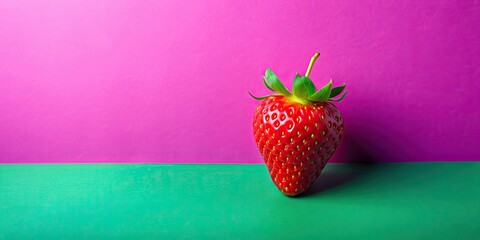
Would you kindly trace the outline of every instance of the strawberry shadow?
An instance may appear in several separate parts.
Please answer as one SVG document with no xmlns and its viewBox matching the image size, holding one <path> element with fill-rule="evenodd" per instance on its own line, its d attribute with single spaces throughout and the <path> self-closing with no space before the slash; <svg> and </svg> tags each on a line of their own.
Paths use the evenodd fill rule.
<svg viewBox="0 0 480 240">
<path fill-rule="evenodd" d="M 392 169 L 388 163 L 393 162 L 400 162 L 406 159 L 414 159 L 417 149 L 409 143 L 410 137 L 403 132 L 401 127 L 397 126 L 385 121 L 380 121 L 385 114 L 394 115 L 389 112 L 378 113 L 375 109 L 364 109 L 366 112 L 375 113 L 375 115 L 362 114 L 349 116 L 350 125 L 345 125 L 345 134 L 341 144 L 335 154 L 335 160 L 344 164 L 328 163 L 318 178 L 307 191 L 297 197 L 307 197 L 342 191 L 352 191 L 351 187 L 355 187 L 373 175 L 383 172 L 393 173 L 396 169 Z"/>
<path fill-rule="evenodd" d="M 344 140 L 345 140 L 342 159 L 344 163 L 350 163 L 346 164 L 329 163 L 311 187 L 305 192 L 297 197 L 307 197 L 328 192 L 333 189 L 337 189 L 345 185 L 358 181 L 367 176 L 383 169 L 384 165 L 381 164 L 381 161 L 368 151 L 367 148 L 363 147 L 359 140 L 351 136 L 346 136 Z"/>
</svg>

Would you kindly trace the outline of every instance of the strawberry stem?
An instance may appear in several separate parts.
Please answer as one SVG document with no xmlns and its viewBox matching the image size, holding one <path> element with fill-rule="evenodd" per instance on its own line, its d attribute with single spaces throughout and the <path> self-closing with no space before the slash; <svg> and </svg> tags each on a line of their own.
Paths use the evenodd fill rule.
<svg viewBox="0 0 480 240">
<path fill-rule="evenodd" d="M 290 100 L 294 102 L 299 103 L 305 105 L 309 104 L 309 101 L 298 97 L 294 95 L 290 95 L 292 96 L 286 97 Z"/>
<path fill-rule="evenodd" d="M 305 75 L 307 77 L 309 77 L 310 73 L 315 62 L 317 58 L 318 58 L 320 54 L 319 53 L 315 53 L 313 57 L 311 59 Z"/>
</svg>

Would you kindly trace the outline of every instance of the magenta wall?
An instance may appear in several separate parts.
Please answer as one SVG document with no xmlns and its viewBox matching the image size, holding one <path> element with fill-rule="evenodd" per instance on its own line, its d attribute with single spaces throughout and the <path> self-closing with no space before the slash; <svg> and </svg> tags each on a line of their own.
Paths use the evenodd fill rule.
<svg viewBox="0 0 480 240">
<path fill-rule="evenodd" d="M 251 134 L 251 121 L 256 103 L 247 93 L 266 94 L 261 78 L 266 67 L 270 67 L 289 85 L 296 72 L 303 73 L 312 54 L 317 50 L 322 53 L 310 77 L 319 84 L 325 83 L 331 76 L 338 85 L 346 81 L 349 92 L 345 100 L 337 105 L 344 115 L 346 136 L 333 161 L 346 161 L 362 156 L 381 161 L 417 161 L 480 160 L 480 3 L 476 1 L 418 1 L 357 1 L 350 3 L 339 1 L 232 1 L 120 1 L 116 0 L 74 1 L 2 0 L 0 4 L 0 162 L 231 162 L 262 163 Z"/>
</svg>

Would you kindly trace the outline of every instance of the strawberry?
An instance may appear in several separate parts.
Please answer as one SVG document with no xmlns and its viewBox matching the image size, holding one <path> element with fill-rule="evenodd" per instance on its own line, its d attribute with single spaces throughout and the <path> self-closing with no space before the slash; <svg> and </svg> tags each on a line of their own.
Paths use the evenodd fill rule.
<svg viewBox="0 0 480 240">
<path fill-rule="evenodd" d="M 343 99 L 346 93 L 344 85 L 332 88 L 332 80 L 317 91 L 314 84 L 308 77 L 315 61 L 320 54 L 316 53 L 311 60 L 305 76 L 301 76 L 297 73 L 294 80 L 291 92 L 285 88 L 273 71 L 267 68 L 263 80 L 266 87 L 276 93 L 262 97 L 256 97 L 250 94 L 254 98 L 261 101 L 254 114 L 253 123 L 254 138 L 272 179 L 277 188 L 286 195 L 292 196 L 305 192 L 318 177 L 337 147 L 342 137 L 343 127 L 343 119 L 339 111 L 331 102 L 339 101 Z M 337 99 L 332 98 L 343 92 L 341 97 Z"/>
</svg>

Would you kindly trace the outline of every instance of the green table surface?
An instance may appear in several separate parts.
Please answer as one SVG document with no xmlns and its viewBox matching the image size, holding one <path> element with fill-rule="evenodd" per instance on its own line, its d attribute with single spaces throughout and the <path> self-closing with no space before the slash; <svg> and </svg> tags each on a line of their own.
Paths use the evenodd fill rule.
<svg viewBox="0 0 480 240">
<path fill-rule="evenodd" d="M 329 164 L 315 184 L 307 193 L 293 198 L 282 195 L 273 185 L 264 165 L 217 164 L 207 165 L 126 164 L 0 164 L 0 239 L 102 239 L 106 238 L 125 239 L 390 239 L 480 239 L 480 162 L 435 162 L 431 163 L 334 164 Z"/>
</svg>

